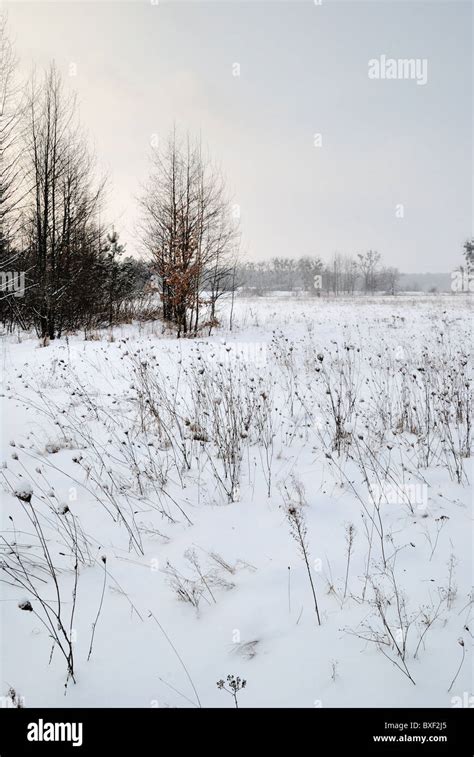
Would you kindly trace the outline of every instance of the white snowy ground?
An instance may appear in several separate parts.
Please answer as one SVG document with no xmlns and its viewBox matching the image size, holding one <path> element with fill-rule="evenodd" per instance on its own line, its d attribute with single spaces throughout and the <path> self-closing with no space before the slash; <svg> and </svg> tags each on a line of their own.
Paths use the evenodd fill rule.
<svg viewBox="0 0 474 757">
<path fill-rule="evenodd" d="M 179 340 L 163 335 L 161 323 L 125 326 L 87 342 L 78 334 L 41 349 L 36 338 L 3 337 L 1 411 L 1 561 L 11 572 L 0 571 L 1 696 L 12 686 L 28 707 L 155 707 L 234 706 L 232 697 L 215 684 L 232 673 L 248 681 L 238 696 L 240 707 L 452 706 L 472 691 L 473 638 L 471 461 L 461 454 L 466 435 L 467 375 L 471 328 L 468 300 L 449 296 L 327 302 L 288 297 L 237 301 L 232 334 L 224 326 L 209 339 Z M 76 685 L 70 681 L 65 696 L 66 663 L 57 647 L 50 662 L 51 644 L 40 600 L 11 578 L 13 565 L 24 584 L 24 567 L 41 597 L 57 612 L 57 592 L 45 568 L 45 555 L 32 521 L 38 522 L 58 576 L 62 618 L 68 633 L 73 602 L 74 532 L 78 534 L 78 583 L 72 631 Z M 285 513 L 285 501 L 304 521 L 310 568 L 321 615 L 318 626 L 307 569 Z M 232 491 L 216 449 L 219 444 L 236 451 L 239 485 Z M 446 409 L 452 444 L 437 430 L 432 402 Z M 330 401 L 339 402 L 344 422 L 338 451 Z M 355 530 L 347 577 L 347 534 L 350 523 Z M 17 602 L 28 599 L 36 613 L 20 610 Z M 93 624 L 97 619 L 92 654 L 87 662 Z M 413 428 L 400 427 L 402 409 Z M 448 690 L 464 655 L 465 659 L 453 687 Z M 455 397 L 442 396 L 447 381 Z M 104 577 L 106 589 L 98 619 Z M 227 432 L 235 423 L 237 438 Z"/>
</svg>

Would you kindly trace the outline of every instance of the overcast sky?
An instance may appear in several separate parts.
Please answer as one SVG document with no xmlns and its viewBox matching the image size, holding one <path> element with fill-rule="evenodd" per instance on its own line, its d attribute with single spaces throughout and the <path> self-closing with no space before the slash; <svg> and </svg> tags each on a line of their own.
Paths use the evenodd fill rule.
<svg viewBox="0 0 474 757">
<path fill-rule="evenodd" d="M 153 135 L 164 138 L 174 122 L 191 132 L 199 132 L 225 173 L 236 204 L 240 206 L 244 247 L 249 257 L 318 255 L 328 258 L 334 251 L 353 253 L 371 248 L 383 253 L 384 262 L 408 272 L 449 271 L 458 263 L 463 242 L 472 230 L 472 10 L 470 2 L 409 1 L 383 2 L 293 1 L 188 2 L 164 0 L 57 2 L 6 2 L 11 32 L 24 72 L 55 59 L 68 85 L 78 92 L 82 119 L 103 167 L 111 176 L 107 215 L 116 225 L 130 253 L 135 251 L 136 196 L 147 173 L 147 160 Z M 369 79 L 370 59 L 401 58 L 427 60 L 427 82 L 423 85 L 412 79 Z"/>
</svg>

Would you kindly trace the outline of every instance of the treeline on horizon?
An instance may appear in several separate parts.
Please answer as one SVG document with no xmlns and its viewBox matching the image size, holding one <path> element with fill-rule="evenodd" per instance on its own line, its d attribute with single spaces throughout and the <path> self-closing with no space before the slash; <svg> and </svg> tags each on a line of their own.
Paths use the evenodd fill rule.
<svg viewBox="0 0 474 757">
<path fill-rule="evenodd" d="M 422 273 L 412 274 L 400 272 L 397 268 L 383 266 L 382 256 L 370 251 L 353 257 L 336 254 L 330 262 L 326 262 L 317 257 L 305 256 L 299 258 L 277 257 L 262 261 L 244 261 L 238 267 L 237 279 L 243 291 L 247 290 L 249 294 L 263 295 L 267 292 L 282 291 L 304 292 L 317 296 L 321 293 L 331 295 L 349 295 L 362 292 L 395 294 L 402 291 L 419 292 L 451 292 L 451 275 L 447 273 Z"/>
</svg>

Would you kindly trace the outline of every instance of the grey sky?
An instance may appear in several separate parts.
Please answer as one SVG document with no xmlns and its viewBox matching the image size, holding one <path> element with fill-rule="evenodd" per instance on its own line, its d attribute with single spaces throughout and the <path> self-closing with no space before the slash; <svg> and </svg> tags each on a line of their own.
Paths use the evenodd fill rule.
<svg viewBox="0 0 474 757">
<path fill-rule="evenodd" d="M 472 8 L 469 2 L 336 2 L 332 0 L 296 2 L 173 2 L 144 0 L 132 2 L 6 2 L 12 35 L 25 72 L 54 58 L 67 83 L 79 93 L 82 120 L 97 151 L 100 164 L 111 176 L 107 216 L 115 223 L 130 253 L 134 251 L 135 197 L 146 175 L 151 136 L 165 137 L 173 123 L 200 133 L 225 173 L 236 204 L 240 206 L 244 248 L 252 259 L 313 254 L 328 257 L 335 251 L 353 253 L 371 248 L 381 252 L 385 262 L 409 272 L 450 270 L 457 264 L 463 241 L 472 229 Z M 428 59 L 428 82 L 422 87 L 414 80 L 371 80 L 368 75 L 368 61 L 379 57 Z M 233 63 L 240 63 L 240 76 L 233 76 Z M 402 203 L 404 218 L 397 217 L 396 206 Z M 316 133 L 321 133 L 322 146 L 314 146 Z"/>
</svg>

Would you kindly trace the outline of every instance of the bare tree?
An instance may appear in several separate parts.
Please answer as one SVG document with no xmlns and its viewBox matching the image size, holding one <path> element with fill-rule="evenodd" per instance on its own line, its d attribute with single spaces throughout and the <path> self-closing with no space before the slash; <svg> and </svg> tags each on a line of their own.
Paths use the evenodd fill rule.
<svg viewBox="0 0 474 757">
<path fill-rule="evenodd" d="M 343 271 L 344 291 L 348 294 L 353 295 L 354 293 L 359 275 L 358 265 L 356 260 L 349 256 L 345 256 L 343 260 Z"/>
<path fill-rule="evenodd" d="M 233 268 L 239 241 L 237 223 L 233 218 L 222 175 L 210 161 L 203 156 L 200 140 L 181 139 L 174 129 L 163 151 L 156 149 L 152 156 L 152 171 L 140 201 L 142 216 L 141 228 L 143 245 L 153 258 L 156 272 L 161 282 L 161 295 L 164 319 L 174 324 L 178 336 L 198 333 L 203 305 L 211 307 L 211 320 L 215 320 L 215 305 Z"/>
<path fill-rule="evenodd" d="M 217 317 L 216 308 L 219 299 L 228 294 L 232 294 L 232 305 L 233 303 L 236 290 L 239 285 L 239 281 L 236 276 L 237 256 L 232 257 L 224 253 L 223 258 L 225 259 L 221 262 L 221 255 L 216 255 L 214 264 L 205 277 L 204 281 L 208 295 L 210 308 L 209 327 L 209 336 L 212 329 L 217 323 Z"/>
<path fill-rule="evenodd" d="M 77 292 L 72 291 L 79 281 L 85 266 L 91 267 L 95 255 L 101 254 L 101 233 L 97 218 L 105 182 L 95 182 L 94 163 L 78 125 L 75 98 L 64 95 L 61 79 L 53 63 L 39 85 L 32 79 L 28 105 L 25 152 L 25 179 L 29 188 L 26 211 L 23 216 L 23 225 L 27 240 L 27 256 L 30 262 L 35 289 L 28 301 L 35 314 L 35 323 L 40 336 L 52 338 L 61 334 L 70 296 L 77 301 Z"/>
<path fill-rule="evenodd" d="M 297 262 L 297 266 L 298 274 L 302 287 L 304 291 L 319 297 L 320 289 L 315 277 L 322 274 L 323 265 L 320 259 L 306 256 L 301 258 Z"/>
<path fill-rule="evenodd" d="M 333 257 L 331 264 L 332 272 L 332 286 L 334 295 L 338 296 L 341 292 L 343 284 L 342 279 L 343 262 L 343 258 L 340 253 L 336 252 Z"/>
<path fill-rule="evenodd" d="M 381 274 L 381 280 L 383 288 L 387 291 L 392 295 L 395 295 L 398 289 L 398 285 L 400 274 L 398 268 L 394 267 L 387 267 L 382 269 Z"/>
<path fill-rule="evenodd" d="M 16 228 L 17 212 L 20 196 L 19 191 L 20 167 L 20 150 L 19 145 L 20 121 L 23 104 L 21 98 L 21 90 L 15 79 L 16 59 L 7 31 L 7 18 L 5 13 L 0 10 L 0 262 L 3 266 L 8 264 L 8 259 L 13 253 L 13 239 Z"/>
<path fill-rule="evenodd" d="M 464 258 L 465 256 L 467 270 L 471 273 L 474 268 L 474 237 L 467 240 L 464 245 Z"/>
<path fill-rule="evenodd" d="M 374 292 L 376 288 L 377 278 L 377 270 L 380 260 L 380 253 L 370 250 L 363 254 L 359 252 L 358 257 L 358 266 L 363 279 L 363 285 L 365 293 Z"/>
</svg>

